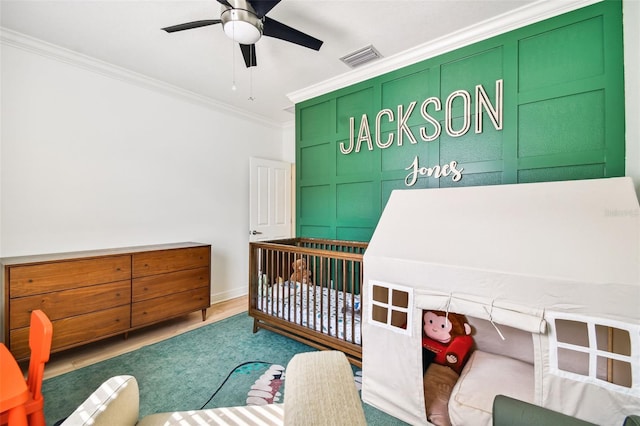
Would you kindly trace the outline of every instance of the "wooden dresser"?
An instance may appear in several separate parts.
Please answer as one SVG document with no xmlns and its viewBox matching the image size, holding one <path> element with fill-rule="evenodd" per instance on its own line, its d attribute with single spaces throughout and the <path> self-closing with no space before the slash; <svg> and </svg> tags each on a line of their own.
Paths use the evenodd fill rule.
<svg viewBox="0 0 640 426">
<path fill-rule="evenodd" d="M 206 320 L 206 310 L 210 305 L 211 245 L 196 243 L 175 243 L 170 244 L 68 253 L 17 257 L 0 259 L 3 270 L 3 328 L 4 342 L 18 360 L 29 357 L 28 336 L 30 312 L 35 309 L 42 309 L 53 323 L 52 353 L 84 344 L 202 309 L 202 319 Z"/>
</svg>

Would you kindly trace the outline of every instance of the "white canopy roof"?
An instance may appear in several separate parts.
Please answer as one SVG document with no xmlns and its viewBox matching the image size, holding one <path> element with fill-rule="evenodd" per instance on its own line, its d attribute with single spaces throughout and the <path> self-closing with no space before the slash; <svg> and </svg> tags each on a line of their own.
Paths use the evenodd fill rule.
<svg viewBox="0 0 640 426">
<path fill-rule="evenodd" d="M 640 208 L 630 177 L 589 180 L 423 190 L 397 190 L 392 193 L 365 255 L 365 278 L 386 281 L 418 289 L 430 290 L 446 294 L 476 295 L 498 301 L 505 300 L 538 309 L 556 308 L 612 317 L 640 320 Z"/>
</svg>

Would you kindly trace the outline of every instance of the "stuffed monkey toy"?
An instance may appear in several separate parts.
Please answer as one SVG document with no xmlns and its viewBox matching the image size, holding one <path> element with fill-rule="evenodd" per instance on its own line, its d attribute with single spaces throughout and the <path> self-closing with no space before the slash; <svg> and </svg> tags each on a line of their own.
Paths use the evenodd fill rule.
<svg viewBox="0 0 640 426">
<path fill-rule="evenodd" d="M 424 324 L 423 347 L 434 354 L 433 361 L 437 363 L 451 368 L 459 374 L 470 353 L 473 343 L 473 339 L 471 336 L 471 327 L 468 323 L 464 315 L 453 313 L 447 313 L 440 311 L 424 311 Z"/>
</svg>

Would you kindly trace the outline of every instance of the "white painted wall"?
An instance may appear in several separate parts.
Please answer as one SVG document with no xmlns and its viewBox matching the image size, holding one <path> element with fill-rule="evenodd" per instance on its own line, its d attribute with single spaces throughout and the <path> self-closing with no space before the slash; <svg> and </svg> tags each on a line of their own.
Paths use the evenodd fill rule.
<svg viewBox="0 0 640 426">
<path fill-rule="evenodd" d="M 283 132 L 282 138 L 283 146 L 282 156 L 284 161 L 292 163 L 291 176 L 292 181 L 291 190 L 291 206 L 292 210 L 291 219 L 291 235 L 296 237 L 296 177 L 295 158 L 296 154 L 295 123 L 295 119 L 285 125 L 282 130 Z"/>
<path fill-rule="evenodd" d="M 283 153 L 282 151 L 283 160 L 291 163 L 295 163 L 295 154 L 296 156 L 295 146 L 296 142 L 295 137 L 295 120 L 282 127 L 283 133 Z"/>
<path fill-rule="evenodd" d="M 2 125 L 0 151 L 0 253 L 2 257 L 184 241 L 204 242 L 212 244 L 212 300 L 216 302 L 247 293 L 249 178 L 249 156 L 282 159 L 283 139 L 281 127 L 226 111 L 127 80 L 122 80 L 40 54 L 2 44 Z"/>
</svg>

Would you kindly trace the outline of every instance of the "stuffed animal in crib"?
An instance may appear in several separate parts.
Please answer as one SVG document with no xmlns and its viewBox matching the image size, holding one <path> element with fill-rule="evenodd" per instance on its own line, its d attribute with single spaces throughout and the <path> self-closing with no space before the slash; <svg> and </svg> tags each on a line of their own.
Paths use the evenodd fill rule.
<svg viewBox="0 0 640 426">
<path fill-rule="evenodd" d="M 458 373 L 460 373 L 471 351 L 473 344 L 473 339 L 471 336 L 471 327 L 468 323 L 465 316 L 460 314 L 429 310 L 424 312 L 423 318 L 424 322 L 423 348 L 433 354 L 433 362 L 449 367 Z"/>
<path fill-rule="evenodd" d="M 306 261 L 301 258 L 295 260 L 292 264 L 292 268 L 294 272 L 290 275 L 289 283 L 293 283 L 298 282 L 304 284 L 312 285 L 311 277 L 311 273 L 307 267 Z"/>
</svg>

